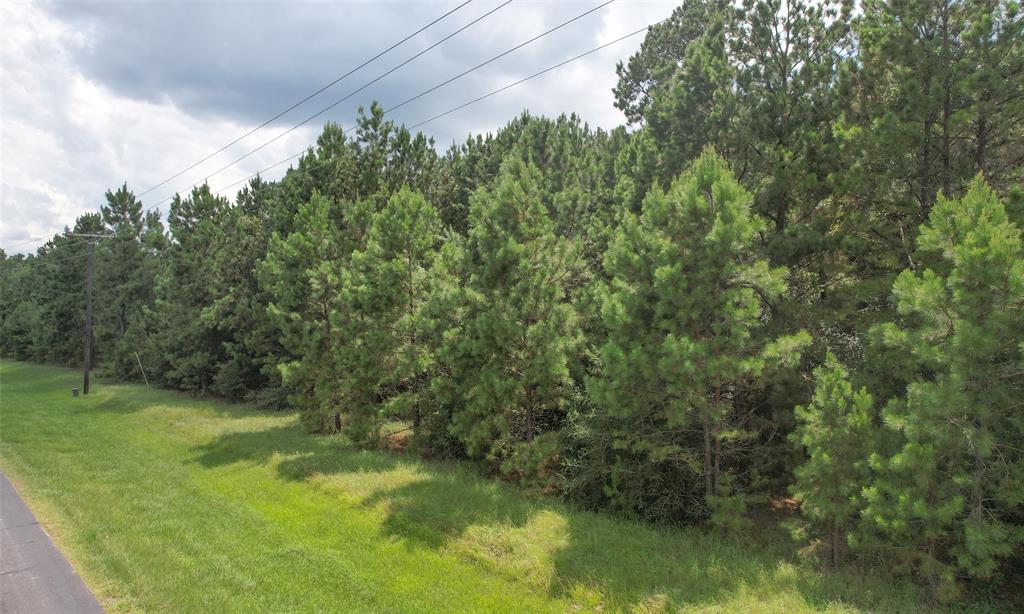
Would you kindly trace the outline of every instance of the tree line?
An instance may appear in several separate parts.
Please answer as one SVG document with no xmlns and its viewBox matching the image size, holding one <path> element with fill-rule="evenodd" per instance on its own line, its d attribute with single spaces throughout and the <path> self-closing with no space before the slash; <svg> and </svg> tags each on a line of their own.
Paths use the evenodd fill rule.
<svg viewBox="0 0 1024 614">
<path fill-rule="evenodd" d="M 95 361 L 110 376 L 140 381 L 139 361 L 159 385 L 296 410 L 313 433 L 341 432 L 362 445 L 400 445 L 427 456 L 475 459 L 498 476 L 590 506 L 659 522 L 709 522 L 729 532 L 748 529 L 752 507 L 792 495 L 806 520 L 793 530 L 822 544 L 833 564 L 850 557 L 887 562 L 950 598 L 968 581 L 1005 577 L 1024 566 L 1024 426 L 1024 18 L 1012 0 L 872 0 L 841 2 L 688 0 L 648 33 L 639 51 L 617 67 L 616 103 L 629 124 L 610 131 L 593 129 L 573 115 L 549 119 L 524 113 L 493 134 L 472 136 L 440 153 L 431 139 L 384 119 L 379 105 L 362 112 L 353 138 L 329 123 L 309 151 L 279 181 L 251 180 L 231 201 L 204 186 L 173 198 L 165 223 L 124 185 L 31 255 L 0 258 L 0 351 L 17 359 L 80 365 L 85 245 L 74 233 L 110 233 L 96 248 Z"/>
</svg>

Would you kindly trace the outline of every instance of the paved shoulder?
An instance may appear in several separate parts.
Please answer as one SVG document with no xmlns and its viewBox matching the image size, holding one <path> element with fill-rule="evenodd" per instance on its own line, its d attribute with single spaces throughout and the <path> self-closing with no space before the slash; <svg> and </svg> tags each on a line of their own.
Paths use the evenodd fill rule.
<svg viewBox="0 0 1024 614">
<path fill-rule="evenodd" d="M 21 499 L 4 473 L 0 472 L 0 614 L 36 614 L 77 613 L 102 614 L 102 608 L 64 557 L 57 549 Z"/>
</svg>

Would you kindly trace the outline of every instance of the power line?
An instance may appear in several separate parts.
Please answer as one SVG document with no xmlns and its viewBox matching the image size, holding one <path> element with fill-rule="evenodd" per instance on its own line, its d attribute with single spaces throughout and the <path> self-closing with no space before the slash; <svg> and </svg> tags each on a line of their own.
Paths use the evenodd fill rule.
<svg viewBox="0 0 1024 614">
<path fill-rule="evenodd" d="M 408 127 L 410 131 L 450 114 L 456 112 L 532 79 L 543 75 L 551 71 L 632 37 L 668 20 L 662 20 L 613 40 L 549 67 L 524 78 L 504 86 L 467 102 L 426 119 Z"/>
<path fill-rule="evenodd" d="M 79 259 L 85 255 L 81 253 L 69 255 L 64 255 L 58 258 L 54 257 L 49 257 L 52 251 L 41 255 L 33 254 L 28 255 L 47 265 L 60 263 L 66 261 Z M 65 248 L 73 248 L 87 245 L 88 241 L 79 239 L 74 241 L 70 240 L 58 249 Z"/>
<path fill-rule="evenodd" d="M 14 248 L 30 244 L 39 241 L 44 240 L 49 238 L 49 236 L 43 236 L 39 237 L 33 238 L 2 248 L 6 252 Z"/>
<path fill-rule="evenodd" d="M 215 171 L 206 175 L 205 180 L 224 171 L 309 122 L 319 116 L 328 111 L 403 67 L 494 13 L 510 4 L 513 0 L 506 1 L 419 52 L 368 82 L 282 132 Z M 174 197 L 172 196 L 151 206 L 158 205 Z"/>
<path fill-rule="evenodd" d="M 411 130 L 453 113 L 555 70 L 577 61 L 592 54 L 642 33 L 667 20 L 662 20 L 648 25 L 550 66 L 518 80 L 501 87 L 414 124 L 407 129 Z M 311 148 L 307 147 L 300 151 L 256 172 L 249 176 L 213 191 L 219 193 L 231 189 L 283 164 L 299 157 L 308 152 Z M 308 173 L 323 167 L 332 162 L 328 160 L 306 169 L 294 169 L 298 173 Z M 82 258 L 81 253 L 53 260 L 49 258 L 46 262 L 53 264 L 68 260 Z M 353 126 L 342 131 L 347 133 L 356 127 Z M 384 111 L 384 114 L 394 110 L 397 106 Z"/>
<path fill-rule="evenodd" d="M 528 76 L 494 90 L 415 124 L 406 129 L 411 130 L 453 113 L 559 68 L 644 32 L 651 28 L 668 20 L 663 20 L 651 24 L 572 57 Z M 308 152 L 310 148 L 306 148 L 271 165 L 245 178 L 215 190 L 214 193 L 223 192 L 248 181 L 268 171 L 303 155 Z M 327 161 L 304 170 L 295 169 L 300 173 L 307 173 L 322 167 L 331 161 Z M 344 133 L 351 131 L 355 126 L 343 130 Z M 385 114 L 397 107 L 384 111 Z"/>
<path fill-rule="evenodd" d="M 229 148 L 323 92 L 424 31 L 472 2 L 473 0 L 466 1 L 445 13 L 356 67 L 347 72 L 254 128 L 210 154 L 168 178 L 142 192 L 138 196 L 144 195 L 162 186 Z"/>
<path fill-rule="evenodd" d="M 368 65 L 471 3 L 474 0 L 467 0 L 448 11 L 339 77 L 321 87 L 301 100 L 203 158 L 169 177 L 138 194 L 139 197 L 151 192 L 207 161 L 320 94 Z M 49 239 L 49 235 L 33 238 L 1 248 L 6 252 L 18 247 Z M 143 209 L 143 211 L 149 210 L 173 198 L 173 195 Z M 463 28 L 440 41 L 446 40 L 464 29 Z M 497 8 L 502 8 L 513 0 L 509 0 Z M 404 63 L 391 70 L 388 74 L 401 67 Z M 483 16 L 485 17 L 498 9 L 494 9 Z M 480 17 L 469 25 L 475 23 L 484 17 Z M 425 51 L 410 59 L 406 63 L 425 52 Z M 314 118 L 310 116 L 304 123 Z"/>
<path fill-rule="evenodd" d="M 115 234 L 100 235 L 96 234 L 73 233 L 69 234 L 57 234 L 49 239 L 65 239 L 65 243 L 54 245 L 49 252 L 42 254 L 28 254 L 28 256 L 33 258 L 44 264 L 56 264 L 67 261 L 81 258 L 84 254 L 65 254 L 58 258 L 52 255 L 55 251 L 59 251 L 70 248 L 75 248 L 90 244 L 88 238 L 103 239 L 110 239 L 117 243 L 127 243 L 135 240 L 130 238 L 122 238 Z M 162 252 L 155 255 L 161 256 Z"/>
<path fill-rule="evenodd" d="M 575 16 L 474 66 L 391 107 L 386 111 L 393 111 L 404 106 L 492 63 L 557 31 L 611 4 L 617 0 L 606 0 L 606 1 Z M 342 99 L 289 129 L 283 133 L 244 155 L 228 165 L 206 176 L 203 183 L 211 177 L 216 175 L 277 139 L 331 108 L 345 99 Z M 174 198 L 174 194 L 146 208 L 155 207 Z M 191 190 L 202 184 L 198 182 L 191 186 Z M 345 132 L 351 131 L 354 127 L 345 130 Z"/>
<path fill-rule="evenodd" d="M 538 35 L 459 74 L 394 106 L 387 109 L 388 112 L 396 110 L 473 72 L 507 55 L 532 43 L 541 38 L 594 12 L 614 2 L 616 0 L 607 0 L 607 1 L 580 14 L 573 18 Z"/>
</svg>

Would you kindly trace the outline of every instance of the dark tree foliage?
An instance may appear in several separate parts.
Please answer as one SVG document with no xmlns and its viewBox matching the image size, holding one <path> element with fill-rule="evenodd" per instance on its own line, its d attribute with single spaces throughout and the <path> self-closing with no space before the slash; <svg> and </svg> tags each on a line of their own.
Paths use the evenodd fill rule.
<svg viewBox="0 0 1024 614">
<path fill-rule="evenodd" d="M 205 392 L 212 389 L 219 367 L 225 360 L 225 337 L 211 321 L 202 318 L 203 311 L 217 298 L 209 281 L 208 266 L 213 261 L 224 230 L 220 223 L 230 209 L 229 201 L 212 193 L 207 184 L 193 189 L 188 197 L 176 196 L 171 203 L 167 222 L 173 240 L 160 257 L 163 261 L 155 283 L 155 303 L 145 314 L 148 320 L 145 362 L 157 380 L 179 389 Z"/>
<path fill-rule="evenodd" d="M 157 212 L 144 212 L 140 201 L 124 185 L 115 192 L 107 192 L 105 205 L 101 207 L 103 226 L 110 238 L 97 241 L 98 254 L 95 269 L 94 330 L 96 338 L 97 356 L 104 368 L 121 378 L 142 381 L 142 375 L 136 354 L 144 350 L 145 327 L 144 318 L 145 308 L 153 306 L 155 298 L 155 283 L 160 261 L 154 258 L 166 247 L 167 242 L 163 225 Z"/>
<path fill-rule="evenodd" d="M 806 334 L 764 341 L 755 331 L 764 325 L 766 303 L 784 292 L 785 269 L 771 269 L 765 260 L 756 259 L 754 244 L 765 222 L 751 213 L 751 197 L 735 180 L 723 160 L 708 150 L 664 192 L 656 187 L 645 197 L 641 216 L 626 215 L 606 255 L 604 265 L 610 279 L 598 292 L 608 340 L 601 349 L 603 373 L 588 385 L 603 422 L 614 424 L 610 441 L 614 451 L 606 490 L 619 507 L 640 514 L 673 508 L 660 499 L 676 501 L 681 495 L 695 502 L 679 510 L 692 514 L 724 504 L 733 467 L 730 449 L 756 436 L 736 405 L 746 387 L 760 387 L 766 370 L 778 361 L 797 362 Z M 663 491 L 637 487 L 636 478 L 650 464 L 676 475 L 675 484 Z"/>
<path fill-rule="evenodd" d="M 209 282 L 214 300 L 203 308 L 201 318 L 224 338 L 224 357 L 217 367 L 212 387 L 216 392 L 232 398 L 245 398 L 270 407 L 284 407 L 287 393 L 283 387 L 277 363 L 285 353 L 267 308 L 271 295 L 259 285 L 257 265 L 266 255 L 271 236 L 271 205 L 277 187 L 256 177 L 237 194 L 234 205 L 223 216 L 223 234 L 214 247 L 213 259 L 208 263 Z"/>
</svg>

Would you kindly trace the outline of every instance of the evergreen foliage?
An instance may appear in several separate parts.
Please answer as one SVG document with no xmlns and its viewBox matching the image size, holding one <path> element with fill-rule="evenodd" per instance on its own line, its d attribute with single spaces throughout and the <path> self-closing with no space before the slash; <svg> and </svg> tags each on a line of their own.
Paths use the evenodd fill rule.
<svg viewBox="0 0 1024 614">
<path fill-rule="evenodd" d="M 355 417 L 361 431 L 357 437 L 376 436 L 384 419 L 393 418 L 408 421 L 414 430 L 419 427 L 428 398 L 424 398 L 434 357 L 423 340 L 423 306 L 430 289 L 429 273 L 439 240 L 440 221 L 437 210 L 420 194 L 403 187 L 392 196 L 382 210 L 374 214 L 368 230 L 364 248 L 356 250 L 351 257 L 351 267 L 343 277 L 339 297 L 345 304 L 346 316 L 338 319 L 339 329 L 335 333 L 344 345 L 339 353 L 340 370 L 346 374 L 346 386 L 351 385 L 351 399 L 364 392 L 358 404 L 351 403 L 344 409 Z"/>
<path fill-rule="evenodd" d="M 462 313 L 458 328 L 447 331 L 441 355 L 450 368 L 451 393 L 458 400 L 449 430 L 463 442 L 471 456 L 485 456 L 500 462 L 542 445 L 536 441 L 557 424 L 568 394 L 569 378 L 568 364 L 578 341 L 573 331 L 576 315 L 565 299 L 564 281 L 579 259 L 579 245 L 557 236 L 541 196 L 539 170 L 513 158 L 502 169 L 493 189 L 479 189 L 471 199 L 470 226 L 461 264 L 465 281 L 459 292 Z M 507 473 L 522 469 L 506 465 Z"/>
<path fill-rule="evenodd" d="M 795 409 L 798 424 L 790 438 L 807 452 L 807 460 L 794 470 L 795 480 L 792 490 L 804 513 L 823 527 L 830 545 L 832 564 L 838 565 L 841 545 L 862 508 L 861 491 L 869 479 L 868 456 L 872 450 L 873 428 L 873 398 L 865 388 L 854 390 L 845 368 L 830 351 L 824 363 L 814 370 L 815 388 L 810 404 Z"/>
<path fill-rule="evenodd" d="M 142 381 L 139 368 L 136 353 L 144 350 L 142 341 L 145 334 L 144 312 L 154 303 L 154 293 L 158 264 L 154 257 L 166 247 L 166 238 L 162 222 L 156 212 L 143 213 L 141 202 L 124 185 L 115 192 L 106 192 L 107 203 L 100 208 L 105 234 L 112 235 L 110 239 L 97 241 L 98 254 L 95 269 L 95 320 L 94 327 L 98 358 L 110 372 L 121 378 Z"/>
<path fill-rule="evenodd" d="M 214 195 L 207 184 L 193 189 L 188 197 L 176 196 L 171 203 L 168 215 L 168 224 L 173 240 L 161 256 L 164 260 L 155 282 L 155 305 L 147 312 L 148 328 L 147 350 L 144 363 L 156 374 L 156 379 L 176 388 L 205 392 L 212 388 L 218 364 L 224 360 L 224 338 L 211 323 L 201 318 L 203 310 L 215 300 L 209 280 L 207 268 L 219 243 L 221 232 L 220 221 L 230 207 L 228 200 Z"/>
<path fill-rule="evenodd" d="M 1024 416 L 1021 412 L 1024 384 L 1021 373 L 1024 345 L 1024 247 L 1020 229 L 1007 218 L 1004 205 L 979 176 L 962 199 L 940 197 L 919 234 L 919 249 L 936 259 L 926 270 L 902 272 L 892 288 L 901 322 L 884 324 L 876 331 L 882 344 L 897 347 L 913 360 L 915 374 L 902 395 L 891 400 L 884 410 L 885 425 L 901 436 L 893 454 L 873 454 L 871 461 L 877 475 L 866 492 L 868 504 L 864 512 L 869 528 L 883 532 L 889 542 L 900 546 L 901 557 L 938 585 L 949 585 L 959 573 L 984 578 L 995 573 L 999 560 L 1011 554 L 1024 537 L 1021 527 L 1010 524 L 1024 502 L 1021 477 L 1024 466 Z"/>
<path fill-rule="evenodd" d="M 141 380 L 140 362 L 154 384 L 298 411 L 310 430 L 433 456 L 471 458 L 506 478 L 583 504 L 660 521 L 706 522 L 735 535 L 792 493 L 807 519 L 832 547 L 832 559 L 870 556 L 929 581 L 940 596 L 1005 580 L 1024 563 L 1024 328 L 1021 230 L 1024 212 L 1024 15 L 1017 0 L 683 1 L 668 20 L 651 28 L 637 53 L 618 65 L 614 100 L 632 129 L 595 130 L 575 114 L 546 119 L 524 112 L 494 133 L 475 135 L 440 152 L 431 138 L 393 123 L 376 102 L 360 112 L 354 131 L 328 122 L 312 147 L 277 181 L 255 178 L 230 200 L 203 186 L 173 198 L 165 223 L 124 185 L 30 255 L 0 254 L 0 355 L 78 367 L 82 361 L 86 234 L 110 236 L 96 241 L 93 363 L 115 379 Z"/>
<path fill-rule="evenodd" d="M 340 431 L 343 407 L 352 402 L 357 408 L 371 392 L 353 386 L 350 374 L 338 371 L 344 367 L 339 345 L 351 340 L 342 336 L 358 315 L 345 309 L 348 296 L 341 293 L 346 267 L 354 251 L 362 247 L 373 212 L 371 201 L 351 202 L 332 201 L 315 191 L 309 202 L 299 208 L 292 225 L 292 231 L 285 236 L 275 233 L 271 240 L 266 258 L 261 265 L 262 282 L 273 297 L 268 309 L 280 331 L 282 345 L 293 358 L 279 365 L 282 381 L 295 392 L 291 395 L 292 404 L 305 414 L 308 426 L 315 431 Z"/>
<path fill-rule="evenodd" d="M 766 368 L 780 359 L 795 360 L 806 335 L 764 340 L 757 334 L 765 316 L 765 303 L 785 291 L 785 269 L 772 269 L 754 253 L 754 242 L 764 223 L 750 212 L 751 196 L 735 180 L 722 159 L 708 149 L 664 192 L 656 187 L 646 196 L 640 217 L 626 214 L 606 256 L 604 266 L 611 280 L 599 292 L 608 340 L 601 349 L 602 376 L 588 382 L 595 403 L 616 420 L 611 445 L 627 453 L 614 459 L 606 489 L 621 508 L 640 512 L 667 507 L 648 497 L 679 497 L 678 493 L 632 492 L 639 485 L 644 486 L 646 473 L 660 466 L 680 477 L 662 481 L 691 499 L 713 505 L 725 502 L 708 498 L 723 496 L 723 474 L 730 472 L 730 448 L 754 437 L 735 404 L 743 389 L 758 385 Z M 691 513 L 701 508 L 690 505 L 683 508 Z"/>
</svg>

